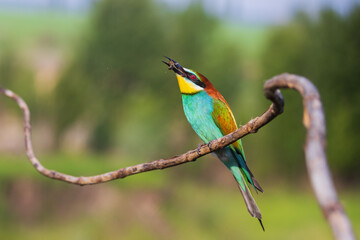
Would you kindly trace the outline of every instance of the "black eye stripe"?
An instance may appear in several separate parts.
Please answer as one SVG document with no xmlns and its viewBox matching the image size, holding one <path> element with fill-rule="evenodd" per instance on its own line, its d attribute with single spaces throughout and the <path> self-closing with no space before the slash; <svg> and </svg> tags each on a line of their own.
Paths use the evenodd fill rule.
<svg viewBox="0 0 360 240">
<path fill-rule="evenodd" d="M 189 73 L 188 74 L 187 78 L 197 85 L 203 88 L 204 88 L 207 86 L 199 79 L 198 78 L 195 74 Z M 194 77 L 195 75 L 195 79 Z"/>
<path fill-rule="evenodd" d="M 206 86 L 205 84 L 198 79 L 193 80 L 191 81 L 193 82 L 197 85 L 203 88 L 207 87 Z"/>
</svg>

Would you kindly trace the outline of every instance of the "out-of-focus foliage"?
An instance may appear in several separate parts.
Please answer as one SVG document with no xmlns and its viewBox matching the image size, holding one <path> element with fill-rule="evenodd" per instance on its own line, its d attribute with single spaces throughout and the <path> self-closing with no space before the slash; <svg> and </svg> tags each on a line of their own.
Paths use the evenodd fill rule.
<svg viewBox="0 0 360 240">
<path fill-rule="evenodd" d="M 208 77 L 229 102 L 237 119 L 240 124 L 261 113 L 269 104 L 262 94 L 262 80 L 283 72 L 290 72 L 306 76 L 313 81 L 321 93 L 327 117 L 329 159 L 335 173 L 349 179 L 354 178 L 359 168 L 357 143 L 360 130 L 357 122 L 360 112 L 356 107 L 360 100 L 357 80 L 360 75 L 358 65 L 360 61 L 359 41 L 359 8 L 355 8 L 349 15 L 341 16 L 327 9 L 316 21 L 301 13 L 289 24 L 268 29 L 248 27 L 241 30 L 207 14 L 200 5 L 194 5 L 182 11 L 171 11 L 150 0 L 129 1 L 121 0 L 103 0 L 96 4 L 86 25 L 77 17 L 66 19 L 45 17 L 64 34 L 49 30 L 38 39 L 19 44 L 26 34 L 17 34 L 17 41 L 7 40 L 3 35 L 0 39 L 3 47 L 0 52 L 0 69 L 4 86 L 12 89 L 26 99 L 30 106 L 34 120 L 40 119 L 56 129 L 57 146 L 61 147 L 77 135 L 81 135 L 90 150 L 114 152 L 122 158 L 148 160 L 180 153 L 194 146 L 200 142 L 186 121 L 182 111 L 181 100 L 175 76 L 161 62 L 163 54 L 173 58 L 185 66 L 201 72 Z M 302 148 L 305 138 L 305 131 L 301 123 L 302 113 L 301 99 L 289 91 L 284 91 L 286 102 L 285 113 L 257 134 L 243 139 L 249 163 L 257 176 L 273 177 L 273 171 L 279 172 L 276 177 L 298 180 L 305 173 Z M 54 59 L 59 66 L 54 73 L 58 79 L 51 85 L 46 77 L 51 66 L 46 65 Z M 70 52 L 69 47 L 78 27 L 79 32 Z M 66 48 L 65 55 L 51 49 Z M 45 60 L 38 56 L 45 52 Z M 68 27 L 72 20 L 74 27 Z M 6 107 L 14 106 L 6 102 Z M 195 167 L 190 170 L 199 172 Z M 22 51 L 27 47 L 32 50 Z"/>
<path fill-rule="evenodd" d="M 59 128 L 60 132 L 84 112 L 91 113 L 91 120 L 95 125 L 92 143 L 93 147 L 99 150 L 108 148 L 115 128 L 115 122 L 120 120 L 116 117 L 124 113 L 124 108 L 129 107 L 124 101 L 129 94 L 142 94 L 135 92 L 140 88 L 147 88 L 153 84 L 160 87 L 158 74 L 155 70 L 158 63 L 153 60 L 159 58 L 158 53 L 161 52 L 164 36 L 160 25 L 153 7 L 148 1 L 100 1 L 92 18 L 92 23 L 88 39 L 84 39 L 75 62 L 59 85 L 57 92 L 57 109 Z"/>
<path fill-rule="evenodd" d="M 99 3 L 92 17 L 92 23 L 87 36 L 81 44 L 78 55 L 60 83 L 56 92 L 56 110 L 58 131 L 60 135 L 76 119 L 87 119 L 94 128 L 91 139 L 91 144 L 94 150 L 106 150 L 115 146 L 122 146 L 124 152 L 133 152 L 134 148 L 127 144 L 135 137 L 137 144 L 133 143 L 143 149 L 141 152 L 146 156 L 160 144 L 172 144 L 164 139 L 169 138 L 168 130 L 181 111 L 181 105 L 177 104 L 180 97 L 174 75 L 167 72 L 166 66 L 161 63 L 164 54 L 170 56 L 186 66 L 197 66 L 196 70 L 203 72 L 208 76 L 219 79 L 220 87 L 227 93 L 233 92 L 240 74 L 237 68 L 240 60 L 234 44 L 215 34 L 219 27 L 219 21 L 209 16 L 198 6 L 191 7 L 187 11 L 176 14 L 160 15 L 159 9 L 149 0 L 132 1 L 116 0 L 106 0 Z"/>
<path fill-rule="evenodd" d="M 42 104 L 36 100 L 36 93 L 34 87 L 34 83 L 32 79 L 32 74 L 30 70 L 22 65 L 16 57 L 15 51 L 10 45 L 4 44 L 6 46 L 4 50 L 0 56 L 0 64 L 1 82 L 7 87 L 19 93 L 23 98 L 27 99 L 31 99 L 28 103 L 31 107 L 35 109 L 33 113 L 35 117 L 44 104 Z M 9 102 L 6 102 L 5 105 L 12 106 L 13 104 Z M 25 82 L 24 79 L 29 79 Z"/>
<path fill-rule="evenodd" d="M 355 176 L 359 170 L 357 141 L 359 137 L 359 88 L 357 82 L 359 78 L 360 11 L 357 7 L 350 15 L 339 16 L 331 11 L 325 11 L 317 21 L 300 14 L 290 25 L 273 27 L 230 24 L 207 14 L 199 4 L 177 11 L 166 9 L 154 0 L 102 0 L 97 2 L 90 14 L 38 13 L 32 14 L 0 12 L 0 85 L 18 92 L 29 104 L 33 117 L 33 140 L 36 153 L 46 167 L 77 176 L 98 174 L 142 162 L 175 155 L 197 146 L 201 142 L 186 121 L 175 76 L 161 62 L 163 54 L 172 57 L 183 65 L 203 73 L 227 99 L 238 122 L 242 124 L 266 110 L 270 102 L 263 97 L 263 80 L 285 71 L 305 75 L 316 84 L 322 96 L 327 116 L 328 136 L 328 150 L 332 171 L 344 181 Z M 306 175 L 303 158 L 305 131 L 301 123 L 302 109 L 300 97 L 289 90 L 284 90 L 286 105 L 284 113 L 258 132 L 242 139 L 249 166 L 265 190 L 264 194 L 254 195 L 263 214 L 266 233 L 262 232 L 257 220 L 250 217 L 231 175 L 216 158 L 208 156 L 196 162 L 160 171 L 149 172 L 106 184 L 81 188 L 47 179 L 37 173 L 30 164 L 25 163 L 20 112 L 14 103 L 0 95 L 0 148 L 9 143 L 17 144 L 17 155 L 6 156 L 7 151 L 1 150 L 0 173 L 0 239 L 111 239 L 118 236 L 125 239 L 322 239 L 331 237 L 331 233 L 322 216 L 308 185 L 302 181 Z M 340 189 L 340 197 L 358 235 L 360 222 L 359 193 L 356 188 Z M 60 141 L 51 144 L 46 156 L 41 147 L 56 138 Z"/>
<path fill-rule="evenodd" d="M 360 32 L 356 29 L 360 29 L 360 7 L 356 7 L 348 16 L 341 17 L 332 10 L 324 10 L 318 20 L 311 20 L 307 16 L 299 14 L 295 21 L 288 26 L 280 27 L 274 30 L 263 56 L 264 77 L 269 77 L 282 72 L 290 72 L 305 76 L 314 82 L 320 92 L 325 109 L 328 134 L 328 142 L 327 146 L 329 161 L 335 172 L 348 179 L 359 177 L 360 161 L 359 163 L 360 150 L 357 146 L 360 140 L 360 128 L 358 123 L 360 115 L 360 96 L 359 92 L 360 88 L 358 82 L 360 78 Z M 302 161 L 303 157 L 298 146 L 303 144 L 304 139 L 300 125 L 301 114 L 301 103 L 298 97 L 291 96 L 286 94 L 285 116 L 274 122 L 276 133 L 272 134 L 272 139 L 278 143 L 274 157 L 287 168 L 290 161 L 292 166 L 289 170 L 290 175 L 294 173 L 303 165 Z"/>
</svg>

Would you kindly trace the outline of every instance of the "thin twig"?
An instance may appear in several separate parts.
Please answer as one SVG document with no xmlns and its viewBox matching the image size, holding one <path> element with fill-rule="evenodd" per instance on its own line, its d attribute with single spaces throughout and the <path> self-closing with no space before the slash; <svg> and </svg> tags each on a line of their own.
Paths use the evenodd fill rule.
<svg viewBox="0 0 360 240">
<path fill-rule="evenodd" d="M 342 206 L 338 200 L 336 191 L 333 184 L 327 162 L 325 150 L 326 148 L 326 139 L 325 120 L 319 94 L 316 88 L 310 81 L 303 77 L 289 74 L 283 74 L 274 77 L 266 82 L 264 88 L 265 96 L 273 102 L 267 111 L 260 116 L 250 121 L 235 131 L 221 138 L 212 141 L 211 145 L 211 149 L 206 145 L 202 145 L 197 149 L 191 150 L 181 155 L 166 159 L 161 159 L 128 167 L 123 168 L 110 172 L 94 176 L 84 177 L 77 177 L 65 174 L 43 167 L 35 155 L 32 147 L 31 136 L 30 113 L 28 106 L 23 99 L 11 91 L 0 87 L 0 92 L 14 100 L 24 112 L 24 123 L 25 143 L 27 155 L 32 164 L 38 172 L 47 177 L 78 185 L 87 185 L 101 183 L 148 171 L 162 169 L 193 161 L 211 152 L 226 146 L 251 133 L 255 133 L 261 128 L 283 112 L 284 104 L 283 98 L 279 90 L 281 88 L 291 88 L 296 90 L 303 96 L 304 112 L 303 122 L 307 130 L 307 139 L 305 147 L 305 152 L 307 168 L 311 183 L 317 199 L 322 210 L 333 231 L 335 238 L 339 240 L 354 240 L 355 238 L 350 222 L 345 213 Z"/>
</svg>

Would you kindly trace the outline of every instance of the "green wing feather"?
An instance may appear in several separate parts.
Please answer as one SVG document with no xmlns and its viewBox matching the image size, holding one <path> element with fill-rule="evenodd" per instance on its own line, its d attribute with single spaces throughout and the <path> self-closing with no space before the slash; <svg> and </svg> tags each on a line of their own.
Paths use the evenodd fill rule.
<svg viewBox="0 0 360 240">
<path fill-rule="evenodd" d="M 214 98 L 213 101 L 213 108 L 212 117 L 215 123 L 220 130 L 223 135 L 226 135 L 236 130 L 237 126 L 235 119 L 231 110 L 225 100 L 218 99 Z M 246 163 L 244 151 L 240 140 L 239 140 L 231 144 L 231 148 L 237 153 L 234 154 L 238 161 L 240 169 L 248 181 L 254 188 L 260 190 L 258 191 L 264 192 L 260 185 L 256 180 Z"/>
<path fill-rule="evenodd" d="M 237 125 L 235 119 L 231 110 L 226 102 L 222 101 L 219 99 L 213 99 L 213 109 L 212 116 L 215 123 L 222 133 L 224 135 L 226 135 L 236 130 L 237 129 Z M 236 149 L 236 151 L 240 153 L 244 156 L 244 152 L 241 144 L 240 140 L 235 142 L 231 145 Z"/>
</svg>

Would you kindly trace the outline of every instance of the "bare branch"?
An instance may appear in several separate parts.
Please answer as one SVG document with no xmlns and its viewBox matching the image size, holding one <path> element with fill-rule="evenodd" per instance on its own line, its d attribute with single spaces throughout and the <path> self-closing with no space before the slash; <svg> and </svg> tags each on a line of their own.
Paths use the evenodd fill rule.
<svg viewBox="0 0 360 240">
<path fill-rule="evenodd" d="M 338 199 L 337 194 L 331 176 L 327 161 L 326 152 L 326 131 L 325 118 L 319 93 L 314 85 L 307 79 L 303 77 L 289 74 L 284 74 L 274 77 L 266 82 L 264 88 L 266 97 L 272 96 L 274 92 L 281 88 L 291 88 L 296 90 L 302 95 L 304 108 L 303 123 L 307 130 L 307 136 L 305 148 L 305 155 L 307 168 L 313 190 L 325 217 L 331 226 L 335 239 L 342 240 L 354 240 L 355 238 L 350 221 L 346 215 L 342 206 Z"/>
<path fill-rule="evenodd" d="M 260 116 L 250 121 L 235 131 L 223 137 L 211 142 L 211 150 L 208 145 L 203 145 L 197 149 L 191 150 L 181 155 L 166 159 L 161 159 L 128 167 L 123 168 L 110 172 L 98 175 L 86 177 L 76 177 L 45 168 L 36 157 L 32 147 L 31 136 L 30 113 L 27 105 L 23 99 L 11 91 L 0 87 L 0 92 L 14 100 L 24 112 L 24 123 L 25 143 L 27 155 L 31 163 L 39 173 L 47 177 L 78 185 L 87 185 L 101 183 L 148 171 L 162 169 L 193 161 L 202 156 L 226 146 L 251 133 L 255 133 L 261 128 L 283 112 L 284 104 L 283 98 L 279 90 L 281 88 L 291 88 L 296 90 L 303 96 L 304 112 L 303 122 L 307 130 L 307 139 L 305 149 L 306 162 L 308 172 L 314 192 L 321 208 L 332 229 L 336 239 L 347 240 L 355 239 L 350 222 L 338 200 L 336 191 L 333 184 L 327 162 L 325 150 L 326 146 L 326 139 L 325 120 L 319 94 L 316 88 L 310 81 L 303 77 L 289 74 L 283 74 L 274 77 L 266 82 L 264 88 L 265 96 L 273 102 L 267 111 Z"/>
<path fill-rule="evenodd" d="M 181 155 L 166 159 L 161 159 L 124 168 L 98 175 L 85 177 L 84 176 L 76 177 L 45 168 L 36 157 L 33 150 L 31 138 L 30 111 L 25 101 L 20 96 L 9 90 L 0 87 L 0 92 L 14 100 L 22 110 L 24 114 L 24 128 L 26 153 L 31 163 L 39 173 L 47 177 L 78 185 L 88 185 L 106 182 L 136 174 L 153 170 L 157 170 L 175 166 L 188 162 L 194 161 L 198 158 L 218 149 L 222 148 L 251 133 L 255 133 L 260 128 L 272 120 L 283 111 L 283 99 L 280 91 L 277 91 L 270 96 L 274 103 L 270 107 L 263 115 L 252 120 L 232 133 L 221 138 L 211 142 L 211 149 L 206 145 L 204 144 L 197 149 L 191 150 Z"/>
</svg>

